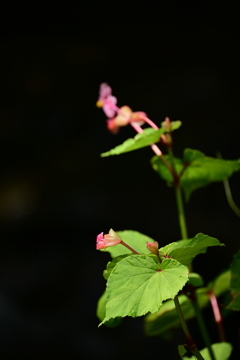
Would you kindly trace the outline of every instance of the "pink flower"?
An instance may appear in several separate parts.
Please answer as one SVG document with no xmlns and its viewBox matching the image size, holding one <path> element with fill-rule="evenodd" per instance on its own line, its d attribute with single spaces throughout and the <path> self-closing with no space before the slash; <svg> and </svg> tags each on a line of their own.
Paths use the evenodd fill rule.
<svg viewBox="0 0 240 360">
<path fill-rule="evenodd" d="M 104 235 L 104 233 L 103 232 L 98 235 L 96 239 L 96 248 L 97 250 L 104 249 L 108 247 L 114 246 L 119 244 L 123 241 L 121 239 L 113 229 L 110 229 L 108 234 Z"/>
<path fill-rule="evenodd" d="M 146 117 L 146 113 L 142 112 L 133 112 L 130 107 L 126 106 L 122 106 L 119 110 L 118 114 L 115 118 L 107 120 L 107 126 L 108 130 L 115 134 L 118 132 L 120 127 L 125 126 L 131 123 L 138 123 L 140 126 L 144 124 L 144 117 Z"/>
<path fill-rule="evenodd" d="M 153 242 L 155 243 L 147 242 L 147 246 L 148 250 L 149 250 L 156 255 L 159 255 L 158 250 L 159 245 L 157 241 Z"/>
<path fill-rule="evenodd" d="M 116 112 L 115 106 L 117 102 L 117 98 L 116 97 L 112 95 L 112 90 L 110 86 L 106 83 L 103 83 L 100 85 L 99 96 L 97 103 L 96 102 L 97 107 L 102 107 L 104 112 L 105 113 L 107 117 L 111 118 L 115 116 Z"/>
</svg>

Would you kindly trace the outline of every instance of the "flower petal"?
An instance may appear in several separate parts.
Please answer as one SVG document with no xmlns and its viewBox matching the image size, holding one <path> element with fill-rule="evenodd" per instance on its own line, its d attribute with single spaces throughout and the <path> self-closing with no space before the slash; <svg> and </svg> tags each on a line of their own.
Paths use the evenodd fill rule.
<svg viewBox="0 0 240 360">
<path fill-rule="evenodd" d="M 116 112 L 111 106 L 110 104 L 106 103 L 105 102 L 102 108 L 104 112 L 108 118 L 113 118 L 115 116 Z"/>
<path fill-rule="evenodd" d="M 100 84 L 99 95 L 99 99 L 102 99 L 103 100 L 107 98 L 112 94 L 112 90 L 110 86 L 106 83 L 102 83 Z"/>
</svg>

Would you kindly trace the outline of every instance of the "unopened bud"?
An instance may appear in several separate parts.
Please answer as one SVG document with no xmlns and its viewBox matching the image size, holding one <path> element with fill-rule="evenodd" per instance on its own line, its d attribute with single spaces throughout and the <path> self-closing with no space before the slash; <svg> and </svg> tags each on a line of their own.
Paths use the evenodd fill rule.
<svg viewBox="0 0 240 360">
<path fill-rule="evenodd" d="M 103 232 L 98 235 L 96 239 L 96 248 L 97 250 L 104 249 L 108 247 L 114 246 L 119 244 L 123 241 L 121 239 L 116 232 L 112 229 L 110 229 L 108 234 L 104 235 L 104 233 Z"/>
<path fill-rule="evenodd" d="M 155 255 L 159 255 L 158 251 L 159 245 L 157 241 L 153 242 L 155 243 L 147 242 L 147 246 L 148 250 L 155 254 Z"/>
</svg>

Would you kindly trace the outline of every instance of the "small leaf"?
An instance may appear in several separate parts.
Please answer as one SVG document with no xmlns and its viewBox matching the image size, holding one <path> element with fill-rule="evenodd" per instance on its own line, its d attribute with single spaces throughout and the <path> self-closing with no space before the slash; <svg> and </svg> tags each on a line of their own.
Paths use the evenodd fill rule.
<svg viewBox="0 0 240 360">
<path fill-rule="evenodd" d="M 147 253 L 149 252 L 146 246 L 147 241 L 148 242 L 154 242 L 155 240 L 139 232 L 132 230 L 127 230 L 123 231 L 117 231 L 117 233 L 126 244 L 127 244 L 139 253 Z M 109 252 L 111 255 L 113 259 L 117 256 L 125 254 L 132 254 L 132 252 L 124 246 L 120 244 L 113 247 L 109 247 L 100 251 Z"/>
<path fill-rule="evenodd" d="M 170 122 L 170 132 L 171 132 L 178 129 L 182 124 L 183 123 L 179 120 L 174 121 Z M 161 123 L 161 126 L 166 129 L 166 132 L 168 132 L 168 130 L 165 125 L 166 125 L 166 122 L 165 121 Z"/>
<path fill-rule="evenodd" d="M 107 295 L 106 316 L 103 323 L 111 318 L 130 316 L 134 317 L 141 316 L 149 312 L 154 312 L 158 310 L 164 300 L 174 297 L 182 288 L 188 279 L 188 269 L 177 261 L 172 259 L 164 259 L 160 265 L 150 257 L 143 255 L 132 255 L 118 262 L 112 271 L 107 283 Z"/>
<path fill-rule="evenodd" d="M 203 280 L 202 278 L 199 274 L 195 273 L 193 273 L 193 272 L 189 274 L 189 280 L 188 284 L 189 284 L 195 287 L 199 287 L 203 286 L 204 282 L 203 284 Z"/>
<path fill-rule="evenodd" d="M 217 239 L 200 233 L 193 238 L 188 240 L 184 240 L 170 244 L 165 247 L 161 248 L 159 251 L 171 258 L 173 258 L 178 261 L 184 265 L 188 265 L 193 259 L 197 255 L 201 253 L 205 253 L 208 247 L 215 246 L 225 246 L 221 243 Z M 170 249 L 171 244 L 172 246 Z"/>
<path fill-rule="evenodd" d="M 232 300 L 226 308 L 232 310 L 240 311 L 240 250 L 234 257 L 233 261 L 231 265 L 231 277 L 232 275 L 230 286 L 232 298 Z"/>
<path fill-rule="evenodd" d="M 152 128 L 146 128 L 148 129 L 144 129 L 142 133 L 138 134 L 133 138 L 128 139 L 123 143 L 114 148 L 107 152 L 101 154 L 101 157 L 105 157 L 113 155 L 117 155 L 135 150 L 148 146 L 157 142 L 160 140 L 161 135 L 165 133 L 167 131 L 163 128 L 158 129 L 160 130 L 156 130 Z"/>
<path fill-rule="evenodd" d="M 213 281 L 208 284 L 208 289 L 214 293 L 216 297 L 218 297 L 222 295 L 224 293 L 229 290 L 230 286 L 230 282 L 231 274 L 230 270 L 226 270 L 217 276 Z"/>
<path fill-rule="evenodd" d="M 230 343 L 222 342 L 220 343 L 216 343 L 212 345 L 212 349 L 215 356 L 216 360 L 228 360 L 231 354 L 232 350 L 232 346 Z M 212 359 L 209 353 L 208 348 L 204 348 L 204 349 L 200 351 L 201 354 L 204 359 L 205 360 L 212 360 Z M 190 357 L 183 356 L 183 360 L 195 360 L 196 358 L 194 356 Z"/>
<path fill-rule="evenodd" d="M 178 352 L 181 358 L 183 359 L 183 357 L 186 353 L 187 352 L 184 346 L 185 345 L 179 345 L 178 348 Z"/>
</svg>

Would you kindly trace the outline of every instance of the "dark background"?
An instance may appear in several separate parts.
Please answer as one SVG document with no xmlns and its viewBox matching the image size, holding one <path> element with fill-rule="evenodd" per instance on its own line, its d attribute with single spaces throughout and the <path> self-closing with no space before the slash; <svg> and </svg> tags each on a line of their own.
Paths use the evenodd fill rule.
<svg viewBox="0 0 240 360">
<path fill-rule="evenodd" d="M 102 273 L 109 256 L 95 251 L 95 236 L 102 231 L 132 229 L 145 233 L 164 245 L 180 238 L 174 195 L 150 168 L 149 160 L 153 156 L 150 148 L 112 158 L 100 159 L 99 155 L 134 135 L 133 128 L 123 128 L 115 137 L 106 130 L 104 113 L 95 107 L 99 84 L 104 81 L 111 85 L 120 106 L 127 104 L 134 110 L 145 111 L 158 125 L 167 115 L 173 120 L 181 119 L 183 125 L 174 135 L 174 152 L 179 157 L 185 147 L 196 148 L 213 157 L 218 149 L 227 160 L 240 158 L 239 133 L 239 2 L 226 2 L 222 7 L 216 2 L 190 1 L 87 2 L 70 0 L 64 4 L 38 1 L 28 5 L 23 2 L 7 1 L 1 11 L 1 59 L 0 149 L 1 159 L 0 200 L 1 259 L 0 264 L 0 353 L 3 359 L 12 359 L 21 356 L 27 359 L 65 359 L 132 358 L 145 359 L 147 354 L 164 359 L 178 359 L 177 345 L 186 341 L 180 331 L 176 333 L 173 344 L 168 344 L 157 338 L 144 338 L 142 330 L 142 319 L 126 319 L 121 327 L 115 329 L 99 328 L 95 313 L 96 303 L 104 288 Z M 199 256 L 194 263 L 195 271 L 201 272 L 206 283 L 228 266 L 239 247 L 240 221 L 227 205 L 222 184 L 218 183 L 195 192 L 186 207 L 187 222 L 190 236 L 201 232 L 216 237 L 227 246 L 223 248 L 209 249 L 207 254 Z M 239 359 L 239 314 L 235 314 L 226 321 L 227 338 L 236 346 L 232 359 Z M 235 174 L 230 182 L 235 201 L 240 206 L 239 186 L 240 174 Z M 215 326 L 207 315 L 209 328 L 214 334 Z M 189 323 L 198 337 L 194 321 Z M 213 341 L 219 341 L 216 334 Z"/>
</svg>

